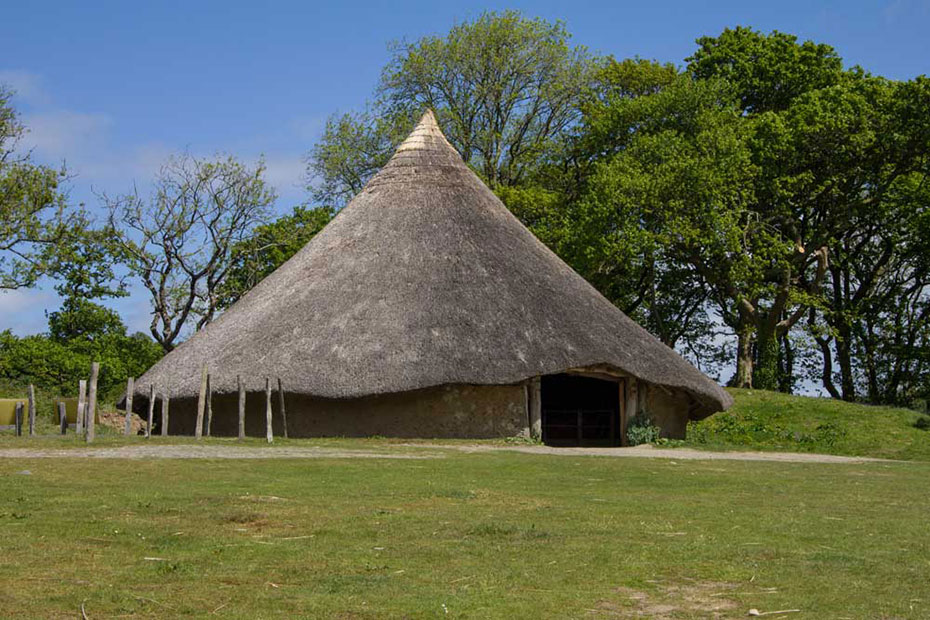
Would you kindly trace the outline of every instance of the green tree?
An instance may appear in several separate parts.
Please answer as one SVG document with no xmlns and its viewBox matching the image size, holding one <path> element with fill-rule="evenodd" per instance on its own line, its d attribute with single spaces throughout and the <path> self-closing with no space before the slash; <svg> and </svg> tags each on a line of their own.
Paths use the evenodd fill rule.
<svg viewBox="0 0 930 620">
<path fill-rule="evenodd" d="M 434 110 L 447 137 L 466 162 L 492 187 L 520 185 L 557 144 L 562 135 L 580 117 L 579 102 L 591 79 L 594 63 L 584 48 L 571 46 L 564 24 L 526 18 L 516 11 L 486 12 L 476 19 L 456 25 L 444 37 L 425 37 L 412 43 L 395 44 L 372 103 L 365 113 L 344 115 L 330 119 L 323 137 L 308 155 L 308 173 L 315 198 L 326 204 L 340 204 L 362 188 L 367 179 L 385 163 L 394 147 L 408 133 L 424 107 Z"/>
<path fill-rule="evenodd" d="M 283 216 L 272 222 L 256 227 L 251 236 L 237 243 L 231 252 L 234 258 L 226 277 L 218 289 L 218 308 L 223 309 L 233 304 L 253 287 L 295 254 L 329 222 L 333 216 L 332 209 L 325 207 L 310 208 L 299 206 L 294 208 L 291 214 Z"/>
<path fill-rule="evenodd" d="M 816 114 L 826 102 L 817 98 L 833 96 L 835 104 L 846 95 L 847 110 L 855 107 L 851 93 L 835 90 L 850 78 L 832 47 L 807 42 L 799 44 L 795 37 L 776 32 L 767 35 L 745 28 L 724 31 L 720 36 L 699 38 L 699 48 L 689 60 L 688 72 L 697 80 L 724 79 L 738 100 L 744 121 L 749 125 L 752 161 L 759 172 L 753 185 L 753 202 L 748 206 L 756 225 L 756 250 L 752 267 L 744 272 L 742 282 L 718 277 L 717 288 L 729 291 L 730 305 L 720 308 L 725 319 L 736 330 L 739 340 L 736 385 L 775 389 L 785 384 L 779 372 L 779 361 L 787 334 L 816 302 L 829 264 L 830 240 L 847 228 L 849 203 L 837 201 L 829 191 L 837 180 L 837 169 L 830 160 L 830 148 L 849 140 L 849 128 L 835 123 L 840 114 Z M 720 276 L 721 271 L 706 269 L 706 277 Z"/>
<path fill-rule="evenodd" d="M 69 299 L 60 311 L 49 314 L 49 333 L 20 337 L 15 336 L 8 330 L 0 333 L 0 380 L 15 385 L 34 384 L 38 387 L 62 394 L 75 394 L 79 379 L 85 379 L 91 362 L 100 362 L 101 370 L 98 381 L 99 391 L 102 399 L 115 398 L 123 387 L 128 376 L 139 376 L 163 355 L 162 348 L 143 333 L 127 334 L 125 326 L 115 312 L 91 302 Z"/>
<path fill-rule="evenodd" d="M 667 117 L 661 108 L 678 112 L 677 106 L 690 108 L 685 114 L 700 114 L 700 98 L 687 80 L 682 80 L 674 66 L 638 59 L 617 60 L 605 58 L 594 73 L 594 86 L 582 98 L 583 115 L 580 128 L 565 142 L 558 158 L 537 169 L 526 187 L 498 189 L 498 195 L 548 245 L 616 305 L 637 320 L 668 345 L 683 351 L 697 363 L 711 362 L 712 350 L 707 346 L 714 333 L 706 310 L 708 293 L 695 269 L 668 252 L 655 213 L 661 206 L 659 196 L 649 196 L 646 190 L 652 172 L 635 165 L 630 157 L 615 159 L 618 154 L 633 148 L 638 139 L 637 125 L 650 119 L 656 127 Z M 671 136 L 681 128 L 667 124 L 666 135 Z M 715 106 L 717 94 L 707 93 Z"/>
<path fill-rule="evenodd" d="M 75 232 L 82 230 L 83 212 L 67 209 L 65 198 L 60 186 L 65 177 L 65 170 L 34 164 L 29 155 L 19 153 L 16 148 L 27 129 L 20 123 L 12 104 L 12 92 L 0 86 L 0 290 L 33 286 L 38 278 L 46 273 L 54 259 L 57 247 L 68 245 Z"/>
<path fill-rule="evenodd" d="M 618 96 L 606 98 L 588 112 L 581 141 L 595 163 L 583 196 L 567 208 L 572 248 L 568 261 L 628 313 L 636 316 L 671 347 L 683 340 L 687 348 L 697 348 L 712 332 L 705 306 L 709 300 L 730 308 L 732 287 L 747 285 L 755 267 L 753 258 L 766 248 L 748 208 L 752 201 L 753 181 L 758 171 L 752 163 L 747 126 L 725 82 L 678 76 L 634 95 L 622 90 Z"/>
</svg>

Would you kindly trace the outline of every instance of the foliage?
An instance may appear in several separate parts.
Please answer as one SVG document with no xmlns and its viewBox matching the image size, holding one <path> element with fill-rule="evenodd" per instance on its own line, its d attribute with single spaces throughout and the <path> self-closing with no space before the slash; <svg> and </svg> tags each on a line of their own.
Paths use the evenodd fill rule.
<svg viewBox="0 0 930 620">
<path fill-rule="evenodd" d="M 239 244 L 250 236 L 256 226 L 265 220 L 275 196 L 263 179 L 264 162 L 251 169 L 231 156 L 209 160 L 183 155 L 170 159 L 162 168 L 156 180 L 153 196 L 147 201 L 134 194 L 107 200 L 110 211 L 110 226 L 122 261 L 149 291 L 153 304 L 150 333 L 166 352 L 173 349 L 192 318 L 198 330 L 212 320 L 220 304 L 219 289 L 238 258 Z"/>
<path fill-rule="evenodd" d="M 628 422 L 626 430 L 626 436 L 628 445 L 632 446 L 655 443 L 659 440 L 661 430 L 644 412 L 638 412 L 636 416 Z"/>
<path fill-rule="evenodd" d="M 737 86 L 742 110 L 752 113 L 787 109 L 796 97 L 835 84 L 842 67 L 842 60 L 831 46 L 810 41 L 799 43 L 796 36 L 775 31 L 767 36 L 744 26 L 732 29 L 726 29 L 717 37 L 704 36 L 697 40 L 699 48 L 688 60 L 688 69 L 697 79 L 721 78 Z"/>
<path fill-rule="evenodd" d="M 22 337 L 15 336 L 8 330 L 0 332 L 0 379 L 11 389 L 31 383 L 42 389 L 60 395 L 76 395 L 79 380 L 88 378 L 92 362 L 99 362 L 98 392 L 102 400 L 114 399 L 125 385 L 126 377 L 139 376 L 161 357 L 163 349 L 142 333 L 127 335 L 125 326 L 114 311 L 88 301 L 69 297 L 58 312 L 49 315 L 49 333 Z"/>
<path fill-rule="evenodd" d="M 308 155 L 308 173 L 315 198 L 325 204 L 340 205 L 361 189 L 365 182 L 382 165 L 425 108 L 434 110 L 447 138 L 469 164 L 491 187 L 520 185 L 556 147 L 562 133 L 578 119 L 580 100 L 592 77 L 594 65 L 585 48 L 569 46 L 569 34 L 562 23 L 527 18 L 515 11 L 487 12 L 472 20 L 457 24 L 444 37 L 425 37 L 413 42 L 392 45 L 392 58 L 384 69 L 373 102 L 363 114 L 347 114 L 330 118 L 322 139 Z"/>
<path fill-rule="evenodd" d="M 12 106 L 12 92 L 0 85 L 0 290 L 34 286 L 37 279 L 49 271 L 59 248 L 66 248 L 83 228 L 84 214 L 79 210 L 68 210 L 64 194 L 60 187 L 66 173 L 63 168 L 59 170 L 33 163 L 28 153 L 24 155 L 17 152 L 18 143 L 26 131 Z"/>
<path fill-rule="evenodd" d="M 299 206 L 293 209 L 292 213 L 267 224 L 258 225 L 250 236 L 240 241 L 231 249 L 232 261 L 226 277 L 218 288 L 218 308 L 223 309 L 227 308 L 296 253 L 328 223 L 334 215 L 332 209 L 324 207 L 310 208 Z"/>
</svg>

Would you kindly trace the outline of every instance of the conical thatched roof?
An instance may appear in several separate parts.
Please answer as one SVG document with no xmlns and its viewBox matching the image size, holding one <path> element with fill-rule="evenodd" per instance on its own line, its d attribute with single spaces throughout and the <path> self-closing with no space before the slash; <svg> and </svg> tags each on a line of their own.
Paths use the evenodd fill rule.
<svg viewBox="0 0 930 620">
<path fill-rule="evenodd" d="M 142 399 L 151 382 L 174 398 L 197 396 L 201 365 L 209 364 L 215 392 L 235 392 L 236 375 L 241 375 L 250 391 L 263 389 L 264 377 L 281 378 L 287 391 L 323 397 L 346 398 L 411 390 L 445 384 L 505 384 L 573 368 L 603 364 L 651 383 L 688 390 L 707 413 L 729 406 L 731 398 L 716 384 L 627 317 L 541 243 L 507 209 L 462 160 L 443 135 L 429 111 L 394 156 L 353 201 L 305 247 L 208 326 L 166 356 L 135 382 Z"/>
</svg>

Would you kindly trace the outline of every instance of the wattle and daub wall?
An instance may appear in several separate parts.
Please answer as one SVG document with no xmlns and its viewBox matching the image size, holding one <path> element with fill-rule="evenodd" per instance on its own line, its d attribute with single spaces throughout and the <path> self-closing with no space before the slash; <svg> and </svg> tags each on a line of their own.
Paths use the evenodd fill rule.
<svg viewBox="0 0 930 620">
<path fill-rule="evenodd" d="M 529 432 L 524 384 L 494 386 L 480 385 L 447 385 L 406 392 L 351 399 L 328 399 L 292 394 L 285 395 L 289 437 L 354 437 L 377 436 L 408 438 L 495 438 L 525 435 Z M 683 438 L 688 419 L 687 394 L 649 389 L 641 397 L 641 405 L 667 437 Z M 238 432 L 238 398 L 236 394 L 213 395 L 213 420 L 211 433 L 216 436 L 236 436 Z M 171 399 L 168 434 L 175 435 L 194 435 L 197 399 Z M 246 398 L 246 436 L 265 437 L 266 394 L 252 392 Z M 275 436 L 283 435 L 277 392 L 272 392 L 273 432 Z M 160 402 L 155 413 L 156 424 L 160 417 Z"/>
</svg>

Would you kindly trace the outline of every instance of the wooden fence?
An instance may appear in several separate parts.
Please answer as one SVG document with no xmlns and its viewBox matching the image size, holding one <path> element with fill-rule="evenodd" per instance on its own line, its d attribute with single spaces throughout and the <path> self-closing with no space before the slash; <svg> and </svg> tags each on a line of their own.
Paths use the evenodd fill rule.
<svg viewBox="0 0 930 620">
<path fill-rule="evenodd" d="M 97 384 L 99 372 L 99 363 L 93 362 L 88 379 L 79 381 L 77 398 L 59 398 L 54 401 L 55 419 L 63 436 L 72 426 L 76 434 L 83 437 L 88 444 L 96 439 L 96 425 L 99 421 L 97 410 Z M 0 399 L 0 428 L 12 428 L 17 436 L 23 436 L 26 429 L 29 436 L 36 436 L 36 402 L 34 386 L 30 384 L 27 399 Z M 201 373 L 201 383 L 197 401 L 194 438 L 211 437 L 213 420 L 213 377 L 205 365 Z M 142 434 L 146 438 L 151 438 L 155 427 L 156 400 L 161 399 L 159 426 L 161 436 L 169 436 L 170 395 L 168 389 L 150 383 L 148 387 L 147 415 L 143 420 Z M 287 439 L 287 421 L 283 383 L 279 377 L 276 381 L 277 399 L 272 398 L 273 392 L 271 378 L 265 377 L 265 437 L 268 443 L 273 442 L 273 424 L 275 399 L 283 431 L 283 437 Z M 129 437 L 132 433 L 132 417 L 137 386 L 134 377 L 128 377 L 127 382 L 123 434 Z M 237 376 L 238 396 L 238 439 L 245 439 L 245 416 L 246 392 L 241 377 Z"/>
</svg>

